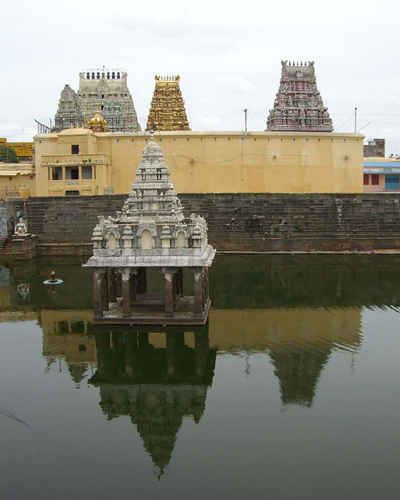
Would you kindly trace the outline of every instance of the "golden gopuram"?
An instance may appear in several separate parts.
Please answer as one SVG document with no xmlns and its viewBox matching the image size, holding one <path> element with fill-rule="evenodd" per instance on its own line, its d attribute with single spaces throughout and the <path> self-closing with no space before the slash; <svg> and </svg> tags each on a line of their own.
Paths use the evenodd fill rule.
<svg viewBox="0 0 400 500">
<path fill-rule="evenodd" d="M 164 77 L 155 75 L 155 88 L 148 118 L 146 130 L 163 131 L 186 131 L 190 130 L 184 103 L 179 85 L 180 76 L 168 76 Z"/>
</svg>

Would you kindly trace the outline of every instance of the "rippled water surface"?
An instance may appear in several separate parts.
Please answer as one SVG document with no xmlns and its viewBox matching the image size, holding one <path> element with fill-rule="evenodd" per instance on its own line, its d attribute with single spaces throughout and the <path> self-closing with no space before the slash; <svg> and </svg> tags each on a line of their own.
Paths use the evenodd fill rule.
<svg viewBox="0 0 400 500">
<path fill-rule="evenodd" d="M 0 497 L 7 499 L 107 499 L 111 498 L 164 499 L 308 499 L 394 500 L 400 498 L 400 257 L 393 256 L 343 257 L 327 256 L 218 256 L 210 272 L 212 307 L 208 328 L 200 329 L 94 329 L 92 325 L 92 273 L 80 267 L 81 261 L 37 259 L 23 264 L 0 262 Z M 41 285 L 54 267 L 65 284 L 54 288 Z"/>
</svg>

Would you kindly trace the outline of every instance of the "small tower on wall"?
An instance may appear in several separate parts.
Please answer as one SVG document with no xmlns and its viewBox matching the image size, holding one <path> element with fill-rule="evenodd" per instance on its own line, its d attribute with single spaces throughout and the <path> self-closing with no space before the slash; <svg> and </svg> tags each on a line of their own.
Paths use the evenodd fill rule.
<svg viewBox="0 0 400 500">
<path fill-rule="evenodd" d="M 76 93 L 67 83 L 61 93 L 58 108 L 55 117 L 55 125 L 53 130 L 57 132 L 74 127 L 81 127 L 83 123 L 83 118 L 79 101 Z"/>
<path fill-rule="evenodd" d="M 314 66 L 314 62 L 300 63 L 281 61 L 282 67 L 282 72 L 279 89 L 275 100 L 273 109 L 270 111 L 267 123 L 267 131 L 327 132 L 333 132 L 333 124 L 327 109 L 324 105 L 323 101 L 317 86 Z"/>
<path fill-rule="evenodd" d="M 170 76 L 164 77 L 155 75 L 155 88 L 148 118 L 146 130 L 163 131 L 186 131 L 190 130 L 184 102 L 182 96 L 179 84 L 180 76 Z"/>
</svg>

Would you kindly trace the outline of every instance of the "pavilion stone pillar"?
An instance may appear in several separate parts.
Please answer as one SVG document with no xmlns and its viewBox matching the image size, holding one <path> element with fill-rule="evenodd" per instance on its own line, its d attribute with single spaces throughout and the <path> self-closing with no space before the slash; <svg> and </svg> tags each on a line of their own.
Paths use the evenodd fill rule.
<svg viewBox="0 0 400 500">
<path fill-rule="evenodd" d="M 121 268 L 122 282 L 122 297 L 123 317 L 131 317 L 132 308 L 131 305 L 131 268 Z"/>
<path fill-rule="evenodd" d="M 194 274 L 194 315 L 202 315 L 204 308 L 204 275 L 203 268 L 193 268 Z"/>
<path fill-rule="evenodd" d="M 108 310 L 109 310 L 109 301 L 108 280 L 108 273 L 106 268 L 102 274 L 102 289 L 101 298 L 103 311 Z"/>
<path fill-rule="evenodd" d="M 123 332 L 125 351 L 124 349 L 125 361 L 125 374 L 126 378 L 131 380 L 135 378 L 135 376 L 137 369 L 138 343 L 137 336 L 137 332 L 128 331 L 130 332 Z"/>
<path fill-rule="evenodd" d="M 200 378 L 204 377 L 206 369 L 207 363 L 207 357 L 209 348 L 208 333 L 205 329 L 201 331 L 194 332 L 195 340 L 195 353 L 196 371 L 196 375 Z"/>
<path fill-rule="evenodd" d="M 123 333 L 122 331 L 117 331 L 111 331 L 112 351 L 112 361 L 115 372 L 118 372 L 118 374 L 123 374 L 121 361 L 124 359 L 124 355 L 125 349 Z"/>
<path fill-rule="evenodd" d="M 175 375 L 176 347 L 176 340 L 174 332 L 166 332 L 166 339 L 167 361 L 167 378 L 171 378 Z"/>
<path fill-rule="evenodd" d="M 106 287 L 106 281 L 105 277 L 106 273 L 106 269 L 102 268 L 94 268 L 94 317 L 99 318 L 103 316 L 103 311 L 108 308 L 108 295 Z M 106 307 L 103 306 L 107 300 Z"/>
<path fill-rule="evenodd" d="M 99 333 L 96 333 L 95 338 L 96 347 L 97 355 L 97 369 L 100 377 L 108 378 L 111 373 L 111 356 L 110 333 L 108 332 L 103 332 Z"/>
<path fill-rule="evenodd" d="M 113 303 L 117 302 L 117 296 L 116 275 L 115 270 L 116 269 L 112 268 L 108 270 L 109 293 L 109 300 L 112 304 Z"/>
<path fill-rule="evenodd" d="M 207 303 L 209 299 L 210 295 L 209 290 L 209 269 L 210 268 L 206 267 L 204 269 L 204 299 L 205 303 Z"/>
<path fill-rule="evenodd" d="M 165 315 L 171 317 L 173 316 L 176 296 L 176 289 L 174 276 L 178 272 L 178 268 L 163 268 L 162 271 L 165 276 Z"/>
</svg>

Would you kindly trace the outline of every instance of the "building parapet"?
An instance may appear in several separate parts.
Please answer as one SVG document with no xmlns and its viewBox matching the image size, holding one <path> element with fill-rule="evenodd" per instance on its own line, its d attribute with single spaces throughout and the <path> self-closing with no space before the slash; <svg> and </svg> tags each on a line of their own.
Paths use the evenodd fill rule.
<svg viewBox="0 0 400 500">
<path fill-rule="evenodd" d="M 74 165 L 97 164 L 109 164 L 109 155 L 105 153 L 93 153 L 84 155 L 80 154 L 78 155 L 72 154 L 50 155 L 42 155 L 41 160 L 41 164 L 45 166 L 55 166 Z"/>
</svg>

